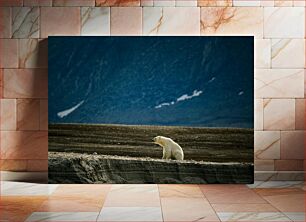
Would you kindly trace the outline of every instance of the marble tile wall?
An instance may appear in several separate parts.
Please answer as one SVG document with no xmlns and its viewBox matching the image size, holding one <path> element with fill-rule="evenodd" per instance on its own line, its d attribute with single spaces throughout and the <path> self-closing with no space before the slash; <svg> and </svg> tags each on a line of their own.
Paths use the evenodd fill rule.
<svg viewBox="0 0 306 222">
<path fill-rule="evenodd" d="M 256 43 L 255 48 L 256 55 L 255 64 L 255 167 L 257 179 L 271 178 L 285 180 L 301 179 L 304 168 L 305 108 L 306 83 L 305 58 L 305 1 L 298 0 L 110 0 L 0 0 L 0 92 L 1 170 L 10 171 L 28 171 L 32 172 L 47 171 L 47 115 L 48 109 L 47 74 L 47 37 L 54 35 L 94 35 L 98 36 L 121 35 L 195 35 L 199 36 L 216 35 L 254 35 Z M 161 204 L 168 204 L 166 197 Z"/>
</svg>

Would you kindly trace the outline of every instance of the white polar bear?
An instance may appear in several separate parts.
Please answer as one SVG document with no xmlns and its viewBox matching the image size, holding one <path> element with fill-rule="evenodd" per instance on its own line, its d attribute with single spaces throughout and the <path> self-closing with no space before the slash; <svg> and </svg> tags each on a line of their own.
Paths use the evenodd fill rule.
<svg viewBox="0 0 306 222">
<path fill-rule="evenodd" d="M 170 138 L 169 138 L 162 136 L 158 136 L 153 138 L 154 143 L 160 145 L 162 148 L 163 146 L 163 155 L 162 159 L 171 159 L 182 160 L 184 159 L 184 155 L 183 150 L 180 146 L 180 145 L 175 142 Z"/>
</svg>

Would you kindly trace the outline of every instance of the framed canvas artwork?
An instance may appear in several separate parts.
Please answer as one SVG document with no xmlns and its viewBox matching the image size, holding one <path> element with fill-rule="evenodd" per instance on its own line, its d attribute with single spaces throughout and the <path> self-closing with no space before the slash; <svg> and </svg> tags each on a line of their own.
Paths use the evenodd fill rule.
<svg viewBox="0 0 306 222">
<path fill-rule="evenodd" d="M 148 37 L 48 37 L 49 57 L 48 89 L 49 115 L 49 183 L 190 183 L 194 184 L 207 183 L 253 183 L 254 173 L 254 38 L 250 36 L 226 36 L 200 37 L 196 36 L 176 37 L 172 36 Z"/>
</svg>

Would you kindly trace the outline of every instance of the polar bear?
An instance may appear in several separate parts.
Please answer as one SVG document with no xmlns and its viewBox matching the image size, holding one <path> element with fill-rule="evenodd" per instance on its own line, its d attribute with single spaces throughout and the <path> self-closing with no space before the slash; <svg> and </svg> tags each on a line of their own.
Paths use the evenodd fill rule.
<svg viewBox="0 0 306 222">
<path fill-rule="evenodd" d="M 171 159 L 182 160 L 184 159 L 184 155 L 183 150 L 180 146 L 180 145 L 175 142 L 170 138 L 169 138 L 162 136 L 157 136 L 153 138 L 154 143 L 160 145 L 162 148 L 163 146 L 163 155 L 162 159 Z"/>
</svg>

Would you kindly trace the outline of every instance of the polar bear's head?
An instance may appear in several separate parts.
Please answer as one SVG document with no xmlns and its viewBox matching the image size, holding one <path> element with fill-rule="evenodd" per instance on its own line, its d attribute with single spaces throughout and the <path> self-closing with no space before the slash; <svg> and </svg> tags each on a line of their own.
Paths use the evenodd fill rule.
<svg viewBox="0 0 306 222">
<path fill-rule="evenodd" d="M 154 143 L 157 144 L 161 146 L 165 146 L 165 145 L 167 138 L 162 136 L 157 136 L 153 138 Z"/>
</svg>

